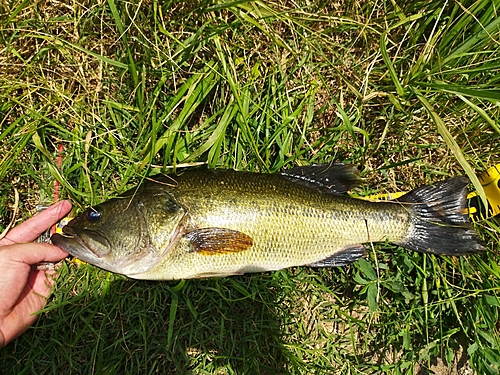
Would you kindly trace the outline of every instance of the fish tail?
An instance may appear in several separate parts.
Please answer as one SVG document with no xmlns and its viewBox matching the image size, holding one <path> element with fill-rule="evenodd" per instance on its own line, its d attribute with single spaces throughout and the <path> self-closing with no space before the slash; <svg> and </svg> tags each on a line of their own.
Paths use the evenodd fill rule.
<svg viewBox="0 0 500 375">
<path fill-rule="evenodd" d="M 453 255 L 457 256 L 477 253 L 485 250 L 470 222 L 466 206 L 467 188 L 470 180 L 466 177 L 455 177 L 450 179 L 418 188 L 401 197 L 397 201 L 403 204 L 410 211 L 412 218 L 411 228 L 405 241 L 398 244 L 405 247 L 419 252 L 443 255 Z"/>
</svg>

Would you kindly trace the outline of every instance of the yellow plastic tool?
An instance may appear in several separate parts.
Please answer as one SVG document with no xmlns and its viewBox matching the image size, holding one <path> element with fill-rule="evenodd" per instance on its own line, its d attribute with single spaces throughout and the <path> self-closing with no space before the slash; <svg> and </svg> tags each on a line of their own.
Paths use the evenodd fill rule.
<svg viewBox="0 0 500 375">
<path fill-rule="evenodd" d="M 488 207 L 485 208 L 480 198 L 476 192 L 473 192 L 468 195 L 469 214 L 473 222 L 483 220 L 500 214 L 500 163 L 495 166 L 490 168 L 484 172 L 478 177 L 484 190 L 488 203 Z"/>
<path fill-rule="evenodd" d="M 488 201 L 488 208 L 486 209 L 477 193 L 478 192 L 472 192 L 467 196 L 468 200 L 467 204 L 471 221 L 475 222 L 487 219 L 500 214 L 500 164 L 497 164 L 484 172 L 478 177 L 485 192 L 486 197 Z M 393 200 L 407 193 L 405 192 L 397 192 L 399 193 L 379 194 L 371 195 L 363 198 L 363 199 L 374 200 Z"/>
<path fill-rule="evenodd" d="M 70 222 L 73 218 L 73 216 L 69 215 L 65 217 L 54 226 L 55 232 L 60 234 L 63 233 L 62 230 L 62 228 Z M 86 262 L 84 262 L 78 259 L 79 258 L 72 257 L 71 260 L 72 262 L 77 263 L 86 264 Z"/>
<path fill-rule="evenodd" d="M 55 233 L 59 233 L 59 234 L 63 233 L 62 230 L 62 228 L 70 222 L 73 218 L 70 214 L 62 219 L 57 223 L 54 225 Z"/>
</svg>

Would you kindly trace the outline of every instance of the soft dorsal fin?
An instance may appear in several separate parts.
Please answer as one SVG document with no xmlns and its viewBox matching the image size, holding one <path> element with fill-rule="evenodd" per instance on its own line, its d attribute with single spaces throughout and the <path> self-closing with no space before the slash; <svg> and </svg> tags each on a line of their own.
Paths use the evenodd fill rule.
<svg viewBox="0 0 500 375">
<path fill-rule="evenodd" d="M 341 194 L 347 192 L 360 184 L 361 180 L 359 172 L 355 166 L 351 164 L 335 163 L 330 164 L 317 164 L 306 166 L 295 167 L 281 173 L 283 176 L 296 182 L 305 184 L 309 186 L 314 186 L 330 193 Z"/>
<path fill-rule="evenodd" d="M 241 252 L 247 250 L 252 246 L 253 242 L 252 238 L 246 234 L 241 232 L 224 228 L 211 227 L 207 228 L 196 229 L 188 232 L 186 236 L 191 243 L 193 251 L 195 251 L 204 255 L 216 255 Z"/>
</svg>

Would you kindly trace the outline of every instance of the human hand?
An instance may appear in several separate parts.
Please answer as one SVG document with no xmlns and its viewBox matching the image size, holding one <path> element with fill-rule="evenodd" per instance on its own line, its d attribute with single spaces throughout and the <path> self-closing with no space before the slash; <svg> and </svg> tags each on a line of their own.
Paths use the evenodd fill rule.
<svg viewBox="0 0 500 375">
<path fill-rule="evenodd" d="M 35 240 L 46 230 L 68 214 L 71 209 L 71 203 L 67 201 L 62 201 L 57 203 L 12 229 L 0 241 L 0 348 L 5 345 L 25 331 L 28 327 L 34 323 L 37 317 L 32 314 L 43 308 L 53 284 L 53 271 L 35 270 L 32 266 L 41 262 L 56 262 L 69 255 L 54 245 L 43 243 L 28 243 Z"/>
</svg>

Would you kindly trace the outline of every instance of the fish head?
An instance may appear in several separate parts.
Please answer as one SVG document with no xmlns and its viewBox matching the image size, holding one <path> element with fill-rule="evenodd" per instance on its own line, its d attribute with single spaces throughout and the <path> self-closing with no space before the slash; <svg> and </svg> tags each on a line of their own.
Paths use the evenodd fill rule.
<svg viewBox="0 0 500 375">
<path fill-rule="evenodd" d="M 62 228 L 62 234 L 54 234 L 51 239 L 53 244 L 61 248 L 78 259 L 109 271 L 129 276 L 149 270 L 165 255 L 169 248 L 169 244 L 178 232 L 180 224 L 185 213 L 183 208 L 177 204 L 169 194 L 156 194 L 152 193 L 125 198 L 116 198 L 90 208 L 75 218 Z"/>
</svg>

